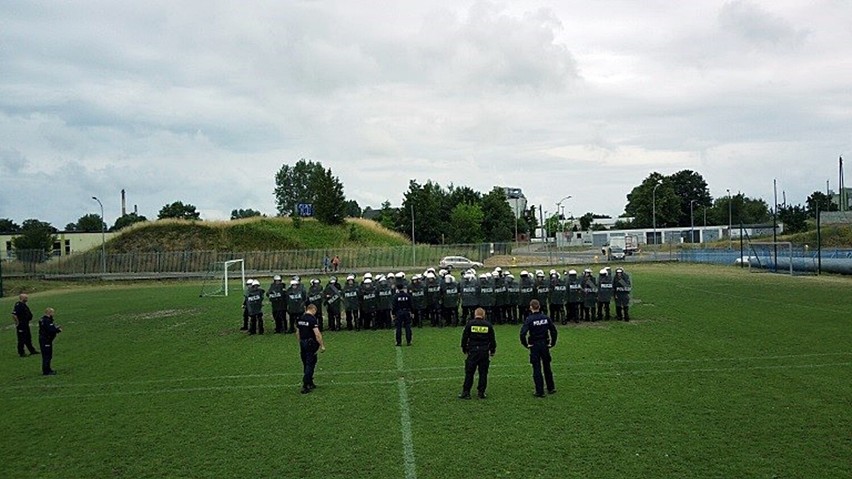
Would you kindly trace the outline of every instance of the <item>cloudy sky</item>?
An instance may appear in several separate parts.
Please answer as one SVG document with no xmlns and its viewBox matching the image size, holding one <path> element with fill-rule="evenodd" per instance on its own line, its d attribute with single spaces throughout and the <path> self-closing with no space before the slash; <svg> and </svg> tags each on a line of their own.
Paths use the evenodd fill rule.
<svg viewBox="0 0 852 479">
<path fill-rule="evenodd" d="M 91 196 L 103 199 L 109 225 L 120 213 L 120 189 L 127 189 L 129 206 L 152 218 L 164 204 L 179 200 L 196 205 L 204 218 L 227 218 L 233 208 L 253 208 L 274 215 L 274 173 L 302 158 L 320 161 L 342 179 L 348 198 L 376 208 L 385 198 L 398 205 L 410 179 L 470 186 L 483 192 L 498 184 L 521 187 L 531 202 L 553 211 L 555 202 L 569 194 L 565 212 L 621 214 L 629 191 L 652 171 L 696 170 L 704 176 L 714 197 L 724 196 L 726 188 L 771 201 L 773 177 L 789 203 L 802 203 L 811 191 L 838 187 L 837 158 L 852 151 L 852 8 L 851 0 L 613 1 L 320 1 L 214 2 L 210 1 L 72 2 L 0 1 L 0 217 L 44 219 L 59 227 L 99 208 Z"/>
</svg>

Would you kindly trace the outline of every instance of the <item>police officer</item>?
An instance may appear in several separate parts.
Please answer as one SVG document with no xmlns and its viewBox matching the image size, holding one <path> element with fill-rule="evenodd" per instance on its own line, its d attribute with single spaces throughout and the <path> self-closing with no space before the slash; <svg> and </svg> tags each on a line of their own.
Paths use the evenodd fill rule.
<svg viewBox="0 0 852 479">
<path fill-rule="evenodd" d="M 620 266 L 615 272 L 615 276 L 613 280 L 613 284 L 615 293 L 616 313 L 616 318 L 619 320 L 630 321 L 629 312 L 630 296 L 632 288 L 630 278 Z"/>
<path fill-rule="evenodd" d="M 539 300 L 541 311 L 545 314 L 547 314 L 547 302 L 549 297 L 550 287 L 550 281 L 545 276 L 543 270 L 536 270 L 535 293 L 534 297 Z"/>
<path fill-rule="evenodd" d="M 303 386 L 301 390 L 301 394 L 306 394 L 312 391 L 316 386 L 313 379 L 315 369 L 317 361 L 317 351 L 324 352 L 325 348 L 322 335 L 315 316 L 317 310 L 315 305 L 311 304 L 307 306 L 306 311 L 297 323 L 296 338 L 299 342 L 300 348 L 300 354 L 303 365 Z"/>
<path fill-rule="evenodd" d="M 613 294 L 613 284 L 612 279 L 607 268 L 599 270 L 597 301 L 597 320 L 610 320 L 610 305 Z"/>
<path fill-rule="evenodd" d="M 492 319 L 491 320 L 493 324 L 504 324 L 506 320 L 505 312 L 507 303 L 507 290 L 505 284 L 505 278 L 501 268 L 497 267 L 492 273 L 492 277 L 494 284 L 494 298 L 495 296 Z"/>
<path fill-rule="evenodd" d="M 248 331 L 249 315 L 248 311 L 246 307 L 246 303 L 245 298 L 248 295 L 244 294 L 244 300 L 242 304 L 243 322 L 243 326 L 239 329 L 242 331 Z M 245 291 L 251 288 L 253 283 L 253 279 L 247 279 L 245 285 Z"/>
<path fill-rule="evenodd" d="M 391 285 L 393 278 L 389 278 L 381 274 L 378 278 L 377 294 L 378 298 L 377 307 L 377 329 L 386 329 L 391 327 L 391 313 L 393 309 L 393 297 L 394 291 Z"/>
<path fill-rule="evenodd" d="M 558 332 L 552 320 L 540 312 L 540 304 L 538 300 L 531 300 L 530 305 L 530 313 L 520 331 L 520 343 L 530 351 L 530 361 L 532 365 L 535 390 L 534 397 L 544 397 L 544 386 L 546 382 L 548 394 L 554 394 L 556 390 L 551 368 L 551 359 L 550 349 L 556 345 Z"/>
<path fill-rule="evenodd" d="M 535 284 L 528 271 L 525 270 L 520 272 L 520 287 L 518 309 L 519 321 L 523 324 L 526 318 L 529 314 L 529 305 L 531 300 L 535 298 Z"/>
<path fill-rule="evenodd" d="M 402 332 L 403 326 L 405 329 L 406 344 L 410 346 L 412 341 L 411 318 L 411 313 L 412 299 L 410 295 L 405 289 L 404 283 L 396 286 L 397 290 L 393 299 L 393 309 L 396 320 L 396 332 L 395 336 L 396 342 L 396 346 L 401 346 Z"/>
<path fill-rule="evenodd" d="M 567 289 L 566 282 L 559 274 L 556 270 L 551 270 L 550 275 L 551 280 L 549 301 L 550 305 L 551 316 L 554 322 L 558 322 L 562 324 L 567 324 L 566 318 L 564 313 L 567 294 Z"/>
<path fill-rule="evenodd" d="M 475 275 L 469 270 L 464 273 L 464 275 L 460 287 L 460 294 L 462 313 L 462 322 L 466 323 L 474 318 L 474 312 L 478 305 L 478 286 Z"/>
<path fill-rule="evenodd" d="M 442 318 L 443 320 L 442 325 L 453 326 L 458 326 L 459 285 L 451 274 L 444 275 L 444 284 L 442 288 L 441 295 Z"/>
<path fill-rule="evenodd" d="M 33 318 L 32 313 L 27 304 L 28 300 L 28 295 L 23 293 L 19 295 L 19 300 L 14 306 L 12 313 L 17 335 L 17 350 L 20 357 L 26 357 L 24 348 L 28 349 L 30 354 L 40 354 L 33 346 L 30 327 L 30 322 Z"/>
<path fill-rule="evenodd" d="M 597 286 L 595 278 L 592 275 L 592 269 L 585 269 L 581 284 L 582 284 L 583 298 L 582 312 L 583 320 L 588 321 L 594 321 L 594 316 L 593 311 L 597 302 Z"/>
<path fill-rule="evenodd" d="M 462 352 L 467 356 L 465 364 L 465 377 L 461 393 L 458 397 L 462 399 L 471 399 L 470 392 L 472 387 L 474 373 L 479 370 L 478 395 L 480 399 L 486 399 L 487 378 L 490 359 L 495 354 L 497 345 L 493 325 L 485 319 L 486 311 L 482 308 L 477 308 L 474 313 L 474 319 L 466 323 L 462 336 L 461 343 Z"/>
<path fill-rule="evenodd" d="M 351 331 L 354 327 L 356 331 L 360 331 L 360 297 L 359 288 L 355 281 L 355 275 L 348 275 L 346 281 L 346 283 L 343 289 L 343 297 L 347 326 L 347 330 Z"/>
<path fill-rule="evenodd" d="M 518 311 L 519 309 L 518 304 L 520 292 L 520 284 L 516 282 L 513 274 L 507 271 L 505 274 L 506 278 L 505 284 L 507 292 L 507 302 L 506 309 L 507 321 L 512 324 L 518 324 Z"/>
<path fill-rule="evenodd" d="M 480 275 L 479 280 L 480 287 L 479 288 L 479 306 L 485 310 L 485 319 L 490 322 L 493 317 L 493 311 L 495 303 L 494 282 L 491 273 L 487 273 Z"/>
<path fill-rule="evenodd" d="M 365 278 L 362 283 L 361 292 L 361 305 L 362 309 L 361 313 L 362 329 L 377 329 L 376 316 L 378 298 L 376 289 L 371 278 Z"/>
<path fill-rule="evenodd" d="M 287 307 L 286 292 L 280 275 L 273 276 L 273 282 L 270 286 L 266 294 L 270 300 L 275 327 L 274 333 L 279 334 L 285 332 L 285 327 Z"/>
<path fill-rule="evenodd" d="M 251 288 L 247 291 L 245 301 L 250 321 L 248 334 L 252 335 L 256 334 L 264 334 L 263 312 L 262 305 L 263 307 L 264 290 L 260 288 L 260 282 L 253 279 Z"/>
<path fill-rule="evenodd" d="M 329 330 L 334 331 L 339 331 L 341 328 L 341 315 L 342 293 L 336 277 L 332 276 L 330 279 L 323 292 L 324 297 L 324 301 L 327 307 L 329 326 Z"/>
<path fill-rule="evenodd" d="M 314 305 L 316 308 L 315 317 L 317 321 L 320 331 L 324 330 L 322 305 L 323 303 L 323 288 L 319 279 L 314 278 L 310 282 L 311 285 L 307 292 L 307 305 Z"/>
<path fill-rule="evenodd" d="M 568 307 L 568 320 L 577 323 L 580 321 L 580 307 L 583 298 L 582 287 L 580 279 L 577 276 L 577 271 L 573 269 L 568 271 L 567 285 L 568 289 L 567 305 Z"/>
<path fill-rule="evenodd" d="M 441 285 L 433 269 L 432 271 L 427 271 L 425 283 L 427 306 L 427 312 L 432 326 L 438 326 L 440 319 L 440 301 Z"/>
<path fill-rule="evenodd" d="M 44 315 L 39 322 L 39 342 L 42 355 L 42 375 L 55 375 L 56 371 L 51 368 L 51 362 L 53 355 L 53 342 L 58 333 L 62 331 L 59 325 L 54 324 L 54 308 L 47 308 Z"/>
<path fill-rule="evenodd" d="M 419 274 L 415 274 L 412 278 L 410 293 L 412 298 L 413 318 L 414 325 L 419 328 L 422 327 L 425 318 L 427 314 L 428 303 L 427 303 L 425 286 L 422 281 L 422 276 Z"/>
<path fill-rule="evenodd" d="M 290 286 L 287 290 L 287 307 L 289 326 L 287 333 L 291 333 L 295 332 L 296 322 L 304 315 L 307 298 L 306 292 L 297 279 L 293 278 L 290 282 Z"/>
</svg>

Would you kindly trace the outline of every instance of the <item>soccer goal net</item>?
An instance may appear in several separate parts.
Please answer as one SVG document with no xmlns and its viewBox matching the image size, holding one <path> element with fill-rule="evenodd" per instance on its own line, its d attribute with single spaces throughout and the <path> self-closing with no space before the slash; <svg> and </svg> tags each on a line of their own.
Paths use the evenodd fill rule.
<svg viewBox="0 0 852 479">
<path fill-rule="evenodd" d="M 749 242 L 750 254 L 747 259 L 749 271 L 766 272 L 777 272 L 793 274 L 793 246 L 791 242 Z"/>
<path fill-rule="evenodd" d="M 226 261 L 218 261 L 211 264 L 211 267 L 202 284 L 201 297 L 220 296 L 228 296 L 230 290 L 237 288 L 241 291 L 245 286 L 245 270 L 244 259 L 237 259 Z"/>
</svg>

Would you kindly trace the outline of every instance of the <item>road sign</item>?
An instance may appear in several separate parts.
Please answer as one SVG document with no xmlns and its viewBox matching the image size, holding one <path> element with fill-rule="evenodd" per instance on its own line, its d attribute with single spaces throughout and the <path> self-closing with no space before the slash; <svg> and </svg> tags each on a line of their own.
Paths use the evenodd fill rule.
<svg viewBox="0 0 852 479">
<path fill-rule="evenodd" d="M 313 216 L 313 204 L 301 203 L 297 205 L 297 211 L 300 216 L 305 217 L 309 217 Z"/>
</svg>

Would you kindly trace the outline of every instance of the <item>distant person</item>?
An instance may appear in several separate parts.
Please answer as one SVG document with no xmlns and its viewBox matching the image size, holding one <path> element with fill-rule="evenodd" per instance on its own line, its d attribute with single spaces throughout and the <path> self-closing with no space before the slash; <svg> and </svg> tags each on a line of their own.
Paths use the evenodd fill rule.
<svg viewBox="0 0 852 479">
<path fill-rule="evenodd" d="M 485 319 L 486 311 L 481 307 L 474 310 L 474 318 L 466 323 L 462 336 L 461 343 L 462 352 L 467 356 L 465 364 L 465 377 L 461 394 L 457 397 L 461 399 L 471 399 L 470 393 L 473 383 L 473 377 L 477 370 L 479 374 L 478 387 L 478 396 L 481 400 L 486 398 L 487 378 L 490 359 L 496 353 L 496 338 L 492 324 Z"/>
<path fill-rule="evenodd" d="M 393 309 L 396 320 L 396 331 L 395 336 L 396 342 L 396 346 L 401 346 L 402 334 L 403 327 L 405 330 L 406 343 L 409 347 L 412 342 L 412 331 L 411 327 L 412 319 L 411 313 L 412 303 L 411 295 L 406 291 L 404 285 L 398 285 L 396 294 L 393 299 Z"/>
<path fill-rule="evenodd" d="M 248 310 L 246 307 L 246 300 L 247 294 L 244 294 L 244 299 L 242 303 L 243 325 L 240 329 L 242 331 L 247 331 L 249 322 L 249 315 Z M 251 287 L 254 279 L 247 279 L 245 285 L 246 283 L 245 289 L 246 293 Z"/>
<path fill-rule="evenodd" d="M 17 335 L 17 350 L 20 357 L 26 357 L 25 348 L 28 349 L 30 354 L 39 354 L 32 344 L 32 339 L 30 327 L 30 322 L 33 318 L 32 313 L 27 304 L 28 300 L 28 295 L 23 293 L 19 295 L 19 300 L 14 306 L 12 313 Z"/>
<path fill-rule="evenodd" d="M 598 321 L 611 319 L 610 310 L 610 305 L 613 295 L 613 280 L 609 273 L 609 269 L 605 268 L 600 270 L 598 280 L 597 305 L 597 312 L 596 316 Z"/>
<path fill-rule="evenodd" d="M 339 331 L 341 328 L 341 309 L 343 301 L 343 293 L 336 277 L 332 276 L 323 291 L 324 301 L 326 305 L 326 309 L 328 318 L 328 327 L 330 331 Z"/>
<path fill-rule="evenodd" d="M 328 255 L 326 254 L 323 259 L 323 272 L 329 272 L 330 269 L 331 261 Z"/>
<path fill-rule="evenodd" d="M 52 308 L 47 308 L 44 315 L 39 322 L 39 342 L 42 355 L 42 375 L 55 375 L 56 371 L 51 368 L 51 362 L 53 355 L 53 343 L 58 333 L 62 332 L 61 326 L 54 324 L 54 316 L 55 310 Z"/>
<path fill-rule="evenodd" d="M 616 269 L 613 284 L 615 292 L 616 314 L 616 318 L 619 320 L 629 321 L 629 310 L 631 290 L 631 282 L 629 276 L 620 267 Z"/>
<path fill-rule="evenodd" d="M 286 324 L 287 301 L 285 288 L 280 275 L 273 276 L 273 282 L 270 286 L 266 294 L 270 301 L 272 309 L 272 313 L 275 325 L 274 333 L 280 334 L 285 332 Z"/>
<path fill-rule="evenodd" d="M 249 323 L 248 335 L 260 334 L 264 334 L 263 307 L 264 290 L 260 286 L 260 282 L 256 279 L 252 281 L 252 285 L 246 294 L 246 308 L 249 314 L 250 323 Z"/>
<path fill-rule="evenodd" d="M 300 346 L 300 355 L 303 366 L 303 386 L 301 390 L 302 394 L 310 393 L 316 386 L 313 379 L 315 369 L 317 362 L 317 352 L 324 352 L 325 348 L 321 331 L 320 330 L 315 315 L 317 308 L 312 304 L 307 306 L 305 313 L 297 323 L 296 336 Z"/>
<path fill-rule="evenodd" d="M 331 262 L 333 271 L 336 272 L 339 270 L 340 262 L 340 258 L 337 254 L 332 258 Z"/>
<path fill-rule="evenodd" d="M 295 332 L 296 323 L 297 323 L 304 313 L 307 301 L 307 293 L 297 278 L 295 278 L 290 281 L 290 287 L 286 290 L 287 298 L 288 327 L 287 332 L 291 333 Z"/>
<path fill-rule="evenodd" d="M 533 377 L 535 388 L 534 397 L 544 397 L 544 387 L 546 382 L 548 394 L 555 394 L 556 390 L 551 367 L 551 359 L 550 349 L 556 345 L 558 332 L 552 320 L 540 312 L 540 302 L 534 299 L 530 303 L 531 314 L 527 317 L 520 331 L 520 343 L 530 351 L 530 360 L 533 370 Z"/>
</svg>

